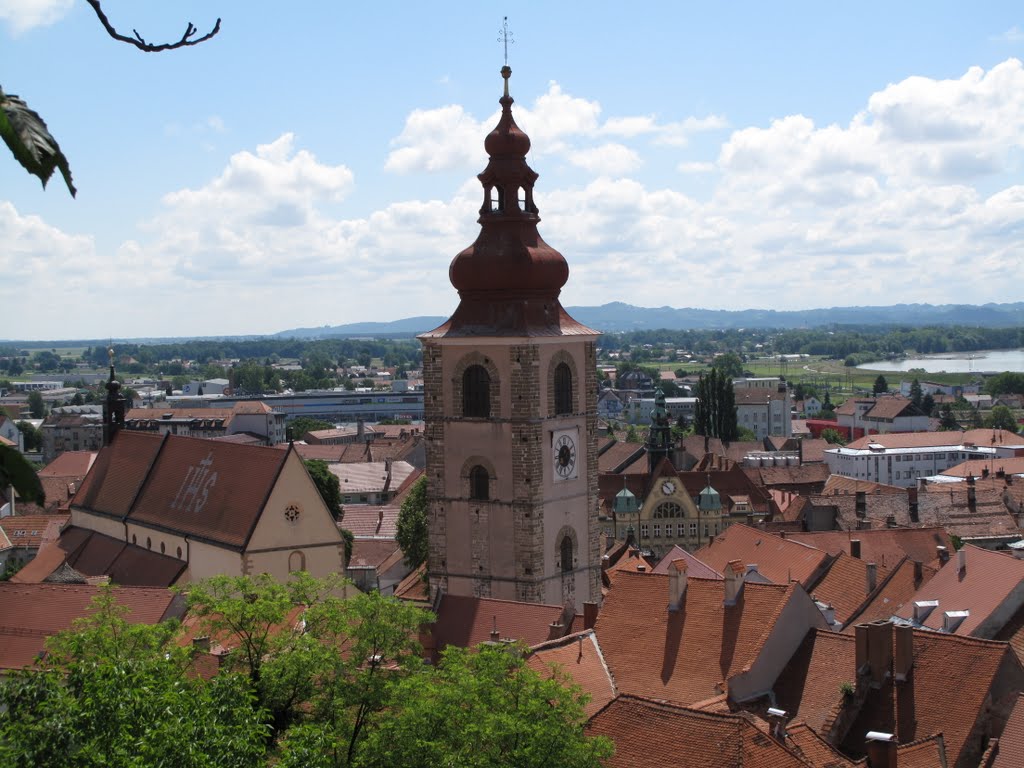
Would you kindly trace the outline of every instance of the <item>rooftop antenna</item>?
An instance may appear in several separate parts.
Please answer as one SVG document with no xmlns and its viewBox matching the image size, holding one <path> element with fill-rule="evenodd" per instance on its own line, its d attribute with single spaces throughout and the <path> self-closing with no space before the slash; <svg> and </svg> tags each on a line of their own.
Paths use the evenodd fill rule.
<svg viewBox="0 0 1024 768">
<path fill-rule="evenodd" d="M 508 66 L 508 45 L 515 42 L 513 38 L 513 32 L 508 29 L 507 16 L 503 17 L 503 24 L 499 32 L 498 42 L 503 42 L 504 48 L 504 65 Z"/>
</svg>

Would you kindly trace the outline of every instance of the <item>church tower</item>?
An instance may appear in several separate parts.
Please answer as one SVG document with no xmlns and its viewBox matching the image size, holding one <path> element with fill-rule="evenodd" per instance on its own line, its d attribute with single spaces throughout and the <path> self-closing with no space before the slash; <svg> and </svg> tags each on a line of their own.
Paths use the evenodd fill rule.
<svg viewBox="0 0 1024 768">
<path fill-rule="evenodd" d="M 483 142 L 490 161 L 478 177 L 484 190 L 478 239 L 451 262 L 449 276 L 461 299 L 448 322 L 419 337 L 422 343 L 430 537 L 428 569 L 432 591 L 553 604 L 573 602 L 581 613 L 584 601 L 600 601 L 600 552 L 598 518 L 596 404 L 596 341 L 599 333 L 573 320 L 560 305 L 559 294 L 570 273 L 564 257 L 540 238 L 533 187 L 538 176 L 525 161 L 531 140 L 513 121 L 508 81 L 512 71 L 507 65 L 500 71 L 505 81 L 500 121 Z"/>
</svg>

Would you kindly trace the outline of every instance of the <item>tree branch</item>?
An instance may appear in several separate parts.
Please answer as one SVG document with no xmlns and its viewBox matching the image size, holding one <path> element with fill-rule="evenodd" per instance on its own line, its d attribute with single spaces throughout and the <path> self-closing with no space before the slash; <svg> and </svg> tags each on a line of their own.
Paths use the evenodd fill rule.
<svg viewBox="0 0 1024 768">
<path fill-rule="evenodd" d="M 212 30 L 203 36 L 193 39 L 198 30 L 192 23 L 188 22 L 186 31 L 179 41 L 172 43 L 150 44 L 133 28 L 134 37 L 129 37 L 118 32 L 112 25 L 101 7 L 100 0 L 85 0 L 93 9 L 108 35 L 117 40 L 132 45 L 145 52 L 158 52 L 197 45 L 210 39 L 219 33 L 222 19 L 218 18 Z"/>
</svg>

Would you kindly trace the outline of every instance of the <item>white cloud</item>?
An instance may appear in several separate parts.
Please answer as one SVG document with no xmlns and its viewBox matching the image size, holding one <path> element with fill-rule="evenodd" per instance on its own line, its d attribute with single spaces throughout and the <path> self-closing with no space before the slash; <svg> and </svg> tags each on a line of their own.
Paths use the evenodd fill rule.
<svg viewBox="0 0 1024 768">
<path fill-rule="evenodd" d="M 1024 32 L 1016 24 L 1001 34 L 993 36 L 992 39 L 995 40 L 1013 43 L 1018 43 L 1024 41 Z"/>
<path fill-rule="evenodd" d="M 47 26 L 57 22 L 65 16 L 73 5 L 73 0 L 0 0 L 0 18 L 8 24 L 12 33 L 16 36 L 36 27 Z"/>
<path fill-rule="evenodd" d="M 621 144 L 609 143 L 600 146 L 571 152 L 568 157 L 570 163 L 593 173 L 602 173 L 617 176 L 623 175 L 637 169 L 641 164 L 641 159 L 637 152 Z"/>
<path fill-rule="evenodd" d="M 693 161 L 679 163 L 677 169 L 684 174 L 697 174 L 713 172 L 716 168 L 715 164 L 711 162 Z"/>
</svg>

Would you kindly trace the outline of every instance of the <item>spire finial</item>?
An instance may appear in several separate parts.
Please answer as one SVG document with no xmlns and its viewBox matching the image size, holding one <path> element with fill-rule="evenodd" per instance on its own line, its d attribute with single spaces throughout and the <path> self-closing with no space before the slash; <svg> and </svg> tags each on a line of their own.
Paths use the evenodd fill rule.
<svg viewBox="0 0 1024 768">
<path fill-rule="evenodd" d="M 498 41 L 503 42 L 504 48 L 504 63 L 506 70 L 508 67 L 508 47 L 509 43 L 514 43 L 513 34 L 508 28 L 508 24 L 507 15 L 503 19 L 503 24 L 501 30 L 499 30 L 499 36 Z"/>
</svg>

